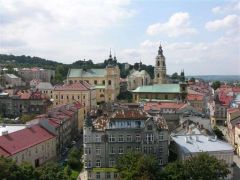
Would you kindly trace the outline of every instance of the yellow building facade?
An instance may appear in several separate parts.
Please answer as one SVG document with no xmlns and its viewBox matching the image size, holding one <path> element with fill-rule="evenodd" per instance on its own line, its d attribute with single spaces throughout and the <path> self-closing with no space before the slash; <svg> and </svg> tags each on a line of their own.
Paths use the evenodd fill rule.
<svg viewBox="0 0 240 180">
<path fill-rule="evenodd" d="M 55 86 L 53 91 L 53 95 L 52 96 L 54 100 L 53 102 L 53 106 L 56 106 L 66 104 L 79 102 L 80 103 L 86 107 L 87 112 L 94 108 L 96 108 L 96 91 L 95 87 L 84 81 L 80 82 L 79 82 L 61 85 L 59 86 Z"/>
<path fill-rule="evenodd" d="M 120 71 L 118 66 L 116 65 L 110 64 L 105 67 L 107 68 L 99 69 L 85 69 L 87 68 L 79 69 L 70 69 L 68 73 L 67 79 L 67 83 L 69 84 L 74 83 L 85 81 L 95 87 L 96 91 L 96 99 L 97 103 L 104 102 L 115 102 L 120 91 Z M 109 59 L 111 60 L 111 53 Z"/>
</svg>

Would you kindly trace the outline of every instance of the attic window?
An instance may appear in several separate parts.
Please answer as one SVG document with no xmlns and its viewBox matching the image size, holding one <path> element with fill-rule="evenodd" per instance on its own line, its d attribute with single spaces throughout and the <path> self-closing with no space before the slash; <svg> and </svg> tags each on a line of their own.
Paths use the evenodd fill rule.
<svg viewBox="0 0 240 180">
<path fill-rule="evenodd" d="M 153 129 L 152 125 L 148 125 L 147 128 L 148 130 L 152 130 Z"/>
</svg>

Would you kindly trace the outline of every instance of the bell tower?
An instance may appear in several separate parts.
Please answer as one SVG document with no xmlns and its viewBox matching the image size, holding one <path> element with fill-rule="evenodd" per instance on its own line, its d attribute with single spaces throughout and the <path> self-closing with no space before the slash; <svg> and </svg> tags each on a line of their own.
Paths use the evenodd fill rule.
<svg viewBox="0 0 240 180">
<path fill-rule="evenodd" d="M 154 83 L 157 84 L 166 84 L 166 70 L 165 55 L 164 57 L 163 52 L 161 44 L 160 44 L 158 52 L 158 56 L 157 54 L 156 59 L 154 71 Z"/>
</svg>

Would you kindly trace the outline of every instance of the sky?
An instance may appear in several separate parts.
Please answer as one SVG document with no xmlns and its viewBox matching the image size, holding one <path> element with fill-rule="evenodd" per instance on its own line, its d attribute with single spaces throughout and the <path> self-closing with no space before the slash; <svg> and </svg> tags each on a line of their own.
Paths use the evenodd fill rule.
<svg viewBox="0 0 240 180">
<path fill-rule="evenodd" d="M 7 54 L 36 56 L 68 64 L 81 59 L 91 59 L 96 63 L 108 58 L 110 49 L 116 55 L 119 62 L 127 62 L 131 64 L 141 61 L 145 64 L 154 65 L 159 45 L 162 45 L 166 60 L 167 70 L 167 74 L 179 73 L 183 68 L 186 75 L 240 75 L 240 1 L 236 0 L 133 0 L 52 0 L 48 1 L 40 0 L 0 0 L 0 54 Z"/>
</svg>

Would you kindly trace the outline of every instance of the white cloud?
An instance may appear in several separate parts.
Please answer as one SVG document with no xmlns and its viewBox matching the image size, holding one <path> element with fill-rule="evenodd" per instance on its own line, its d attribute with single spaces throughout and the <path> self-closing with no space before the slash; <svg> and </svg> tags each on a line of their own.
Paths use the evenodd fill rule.
<svg viewBox="0 0 240 180">
<path fill-rule="evenodd" d="M 150 25 L 147 29 L 147 34 L 152 35 L 156 35 L 162 33 L 166 34 L 170 37 L 176 37 L 182 35 L 187 35 L 196 34 L 197 32 L 198 31 L 194 28 L 190 27 L 190 17 L 188 13 L 186 12 L 179 12 L 174 14 L 173 14 L 166 23 L 158 23 Z"/>
<path fill-rule="evenodd" d="M 74 59 L 78 56 L 92 57 L 93 53 L 87 54 L 89 48 L 96 49 L 101 42 L 101 37 L 106 29 L 122 25 L 126 20 L 132 17 L 136 14 L 136 10 L 130 8 L 131 0 L 86 0 L 52 0 L 47 2 L 40 0 L 7 0 L 9 1 L 0 0 L 0 15 L 1 19 L 0 24 L 0 37 L 2 42 L 6 42 L 0 44 L 1 48 L 0 52 L 5 53 L 23 54 L 39 56 L 54 59 L 58 58 L 63 61 L 65 58 Z M 111 47 L 108 43 L 106 47 Z"/>
<path fill-rule="evenodd" d="M 232 36 L 224 36 L 210 42 L 178 42 L 170 43 L 166 41 L 161 42 L 163 49 L 164 54 L 166 58 L 167 69 L 167 73 L 171 75 L 172 73 L 176 72 L 180 72 L 181 69 L 185 69 L 186 75 L 198 75 L 211 74 L 215 75 L 222 74 L 220 75 L 229 74 L 239 74 L 240 66 L 240 51 L 239 53 L 240 45 L 240 38 Z M 134 49 L 134 51 L 139 53 L 139 57 L 143 63 L 148 64 L 154 65 L 159 45 L 158 41 L 145 40 L 140 44 L 138 48 Z M 126 53 L 126 59 L 132 59 L 132 57 L 130 58 Z"/>
<path fill-rule="evenodd" d="M 230 15 L 225 16 L 223 19 L 213 20 L 215 21 L 210 21 L 205 24 L 205 28 L 209 31 L 216 31 L 222 29 L 228 29 L 226 30 L 231 31 L 239 29 L 240 23 L 239 25 L 240 20 L 239 16 L 238 16 L 234 14 Z"/>
<path fill-rule="evenodd" d="M 240 11 L 240 1 L 236 0 L 232 1 L 229 2 L 228 0 L 228 4 L 226 4 L 223 6 L 219 6 L 212 8 L 212 12 L 215 14 L 222 14 L 236 12 Z"/>
</svg>

